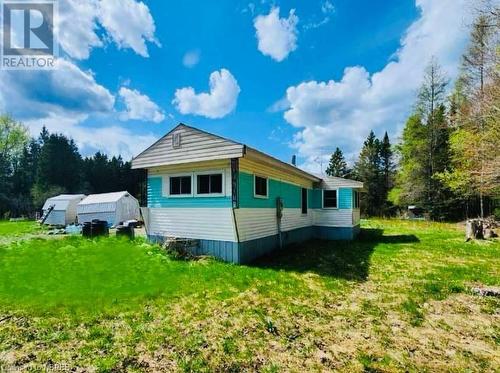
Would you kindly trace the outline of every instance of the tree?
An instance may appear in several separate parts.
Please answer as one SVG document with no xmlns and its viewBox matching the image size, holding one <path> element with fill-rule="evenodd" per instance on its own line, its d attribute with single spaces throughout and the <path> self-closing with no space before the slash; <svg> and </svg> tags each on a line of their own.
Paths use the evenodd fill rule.
<svg viewBox="0 0 500 373">
<path fill-rule="evenodd" d="M 448 81 L 435 58 L 432 58 L 428 66 L 426 67 L 422 85 L 418 93 L 415 113 L 406 122 L 401 142 L 397 148 L 400 158 L 400 167 L 396 180 L 396 192 L 391 193 L 392 200 L 397 199 L 401 206 L 417 205 L 426 209 L 434 219 L 446 219 L 456 212 L 449 207 L 456 204 L 456 198 L 438 176 L 449 168 L 450 160 L 450 146 L 449 142 L 450 130 L 445 104 L 445 94 Z"/>
<path fill-rule="evenodd" d="M 0 118 L 0 213 L 4 213 L 10 209 L 12 201 L 12 175 L 16 166 L 23 152 L 25 146 L 29 138 L 27 129 L 20 123 L 16 122 L 13 118 L 8 115 L 2 115 Z"/>
<path fill-rule="evenodd" d="M 392 187 L 392 182 L 394 170 L 393 153 L 391 146 L 390 140 L 386 131 L 384 137 L 380 145 L 380 150 L 381 166 L 383 174 L 384 183 L 384 187 L 386 194 Z"/>
<path fill-rule="evenodd" d="M 497 198 L 499 194 L 500 174 L 500 156 L 498 150 L 500 146 L 500 115 L 499 111 L 500 103 L 500 52 L 498 38 L 500 23 L 500 13 L 497 7 L 490 10 L 480 12 L 472 27 L 470 43 L 463 57 L 462 68 L 462 74 L 455 95 L 460 99 L 455 99 L 454 114 L 454 130 L 450 137 L 451 151 L 451 167 L 440 174 L 440 178 L 450 189 L 467 197 L 478 196 L 479 200 L 479 213 L 482 218 L 485 213 L 485 197 Z"/>
<path fill-rule="evenodd" d="M 36 179 L 34 187 L 37 195 L 40 196 L 42 191 L 52 189 L 56 187 L 67 193 L 79 193 L 81 190 L 81 170 L 82 160 L 75 142 L 61 134 L 50 134 L 43 142 L 37 164 Z M 39 199 L 37 204 L 39 206 Z"/>
<path fill-rule="evenodd" d="M 382 180 L 383 174 L 381 170 L 381 165 L 380 150 L 381 146 L 380 142 L 376 137 L 372 130 L 364 143 L 358 159 L 355 164 L 353 172 L 357 179 L 363 181 L 366 192 L 362 194 L 361 199 L 362 204 L 361 205 L 363 212 L 370 216 L 380 215 L 382 211 L 382 205 L 384 204 L 385 200 L 382 184 Z"/>
<path fill-rule="evenodd" d="M 401 141 L 397 148 L 398 152 L 400 156 L 399 171 L 396 178 L 396 183 L 399 190 L 399 203 L 403 206 L 413 204 L 420 204 L 426 200 L 428 192 L 427 189 L 427 174 L 428 154 L 425 150 L 427 146 L 427 128 L 423 123 L 421 115 L 417 113 L 409 117 L 404 128 Z"/>
<path fill-rule="evenodd" d="M 337 147 L 335 151 L 331 156 L 328 167 L 325 172 L 328 176 L 341 177 L 345 177 L 348 173 L 347 164 L 345 160 L 344 156 L 341 150 Z"/>
<path fill-rule="evenodd" d="M 428 208 L 432 207 L 434 202 L 433 193 L 435 186 L 433 182 L 436 171 L 436 166 L 435 153 L 439 148 L 439 143 L 443 142 L 438 138 L 445 124 L 442 120 L 442 116 L 437 118 L 435 117 L 440 115 L 438 108 L 444 105 L 446 89 L 448 81 L 444 74 L 442 73 L 441 68 L 435 57 L 433 57 L 426 68 L 424 76 L 424 80 L 418 94 L 417 107 L 417 111 L 421 116 L 427 128 L 426 135 L 427 139 L 426 144 L 426 151 L 428 152 L 427 163 L 427 202 L 426 204 Z"/>
</svg>

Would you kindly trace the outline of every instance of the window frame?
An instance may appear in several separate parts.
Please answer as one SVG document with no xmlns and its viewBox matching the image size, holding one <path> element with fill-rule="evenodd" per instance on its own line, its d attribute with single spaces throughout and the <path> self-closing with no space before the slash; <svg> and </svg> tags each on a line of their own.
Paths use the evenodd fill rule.
<svg viewBox="0 0 500 373">
<path fill-rule="evenodd" d="M 353 190 L 353 204 L 352 208 L 355 209 L 359 209 L 360 207 L 360 192 L 357 190 Z"/>
<path fill-rule="evenodd" d="M 225 186 L 226 188 L 225 179 L 225 170 L 208 170 L 204 171 L 197 171 L 193 173 L 193 180 L 194 188 L 193 192 L 195 197 L 221 197 L 226 195 L 226 191 Z M 222 178 L 222 192 L 220 193 L 198 193 L 198 176 L 205 175 L 214 175 L 217 174 L 221 174 Z"/>
<path fill-rule="evenodd" d="M 301 214 L 303 215 L 307 215 L 308 213 L 309 208 L 308 203 L 308 195 L 309 193 L 307 188 L 301 187 Z M 304 197 L 304 189 L 305 191 L 305 200 Z M 305 205 L 304 204 L 305 201 Z M 305 207 L 305 210 L 304 208 Z"/>
<path fill-rule="evenodd" d="M 323 189 L 322 192 L 322 209 L 338 210 L 339 202 L 339 190 L 337 189 Z M 325 191 L 328 192 L 335 192 L 336 194 L 336 206 L 334 207 L 325 207 Z"/>
<path fill-rule="evenodd" d="M 254 174 L 253 177 L 253 186 L 254 198 L 264 199 L 268 199 L 269 197 L 269 178 L 265 176 L 257 174 Z M 266 180 L 266 195 L 260 195 L 256 193 L 256 177 L 261 178 Z"/>
<path fill-rule="evenodd" d="M 166 180 L 166 189 L 164 184 L 164 187 L 166 191 L 165 197 L 169 198 L 180 198 L 193 197 L 193 174 L 191 173 L 179 173 L 175 174 L 170 174 L 168 175 L 163 179 Z M 190 177 L 191 187 L 191 193 L 181 194 L 171 194 L 170 191 L 170 179 L 172 178 L 176 178 L 178 177 Z"/>
</svg>

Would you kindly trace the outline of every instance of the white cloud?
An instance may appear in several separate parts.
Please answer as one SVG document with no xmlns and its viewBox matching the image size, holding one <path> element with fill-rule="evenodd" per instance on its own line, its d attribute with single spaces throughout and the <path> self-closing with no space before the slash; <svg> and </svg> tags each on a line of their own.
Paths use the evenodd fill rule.
<svg viewBox="0 0 500 373">
<path fill-rule="evenodd" d="M 107 113 L 112 112 L 115 100 L 113 95 L 104 87 L 97 83 L 91 71 L 83 71 L 70 61 L 59 58 L 56 63 L 56 69 L 43 71 L 38 70 L 28 71 L 0 71 L 0 86 L 8 87 L 8 91 L 2 89 L 3 93 L 9 97 L 4 97 L 4 109 L 20 119 L 44 116 L 48 113 L 66 113 L 70 116 L 81 113 Z"/>
<path fill-rule="evenodd" d="M 186 67 L 191 68 L 195 66 L 199 63 L 200 58 L 200 54 L 199 50 L 191 50 L 193 51 L 188 51 L 183 57 L 183 65 Z"/>
<path fill-rule="evenodd" d="M 181 114 L 191 114 L 203 116 L 210 118 L 222 118 L 234 110 L 236 106 L 240 88 L 236 80 L 230 72 L 226 69 L 222 69 L 219 71 L 215 71 L 210 75 L 209 82 L 210 92 L 197 94 L 193 87 L 187 87 L 176 90 L 174 99 L 172 102 Z"/>
<path fill-rule="evenodd" d="M 102 47 L 103 44 L 96 32 L 98 28 L 95 18 L 98 10 L 98 2 L 93 0 L 84 1 L 70 0 L 61 0 L 59 3 L 59 13 L 55 20 L 55 27 L 59 42 L 62 48 L 72 57 L 76 59 L 87 59 L 93 47 Z"/>
<path fill-rule="evenodd" d="M 290 10 L 288 18 L 279 18 L 280 11 L 279 7 L 273 7 L 268 15 L 259 15 L 254 20 L 254 26 L 256 30 L 256 36 L 258 40 L 258 49 L 265 55 L 269 56 L 279 62 L 283 61 L 289 54 L 297 48 L 297 24 L 299 19 L 295 14 L 295 9 Z"/>
<path fill-rule="evenodd" d="M 333 3 L 327 0 L 323 2 L 321 6 L 321 10 L 323 14 L 329 14 L 334 13 L 335 9 Z"/>
<path fill-rule="evenodd" d="M 157 137 L 151 134 L 138 134 L 116 125 L 94 128 L 90 128 L 82 123 L 87 119 L 87 115 L 78 115 L 73 117 L 61 116 L 52 114 L 44 117 L 23 122 L 29 129 L 33 137 L 38 135 L 44 125 L 51 132 L 61 133 L 74 139 L 82 155 L 86 156 L 91 155 L 98 151 L 104 152 L 109 155 L 122 156 L 124 160 L 128 160 L 138 154 L 157 140 Z"/>
<path fill-rule="evenodd" d="M 326 82 L 310 81 L 287 88 L 286 97 L 290 103 L 289 109 L 284 113 L 285 120 L 300 130 L 295 137 L 292 146 L 296 148 L 305 161 L 303 166 L 317 170 L 316 158 L 323 153 L 328 153 L 336 146 L 340 146 L 349 157 L 356 154 L 368 132 L 372 129 L 381 136 L 386 129 L 394 142 L 401 129 L 414 101 L 416 91 L 420 85 L 424 68 L 432 56 L 436 56 L 446 72 L 452 78 L 456 76 L 461 54 L 466 43 L 468 32 L 465 26 L 465 0 L 443 0 L 438 2 L 430 0 L 415 0 L 421 12 L 421 16 L 408 29 L 401 41 L 401 47 L 396 53 L 393 60 L 386 65 L 382 70 L 371 75 L 364 67 L 359 66 L 346 68 L 340 81 L 331 80 Z"/>
<path fill-rule="evenodd" d="M 122 120 L 134 120 L 151 121 L 157 123 L 161 122 L 165 119 L 165 115 L 161 109 L 146 95 L 141 94 L 139 91 L 130 89 L 125 87 L 120 87 L 119 94 L 125 104 L 126 108 L 125 112 L 121 113 L 120 118 Z"/>
<path fill-rule="evenodd" d="M 155 37 L 155 24 L 148 7 L 142 2 L 130 0 L 59 0 L 59 14 L 55 22 L 56 33 L 61 47 L 74 59 L 87 59 L 93 48 L 103 47 L 104 43 L 98 32 L 101 28 L 107 40 L 114 41 L 119 48 L 130 48 L 143 57 L 148 57 L 146 42 L 152 42 L 159 45 Z"/>
<path fill-rule="evenodd" d="M 101 0 L 99 12 L 99 20 L 107 32 L 119 47 L 132 49 L 138 54 L 144 57 L 149 56 L 146 44 L 147 41 L 159 44 L 155 37 L 155 24 L 148 7 L 143 2 L 139 2 L 132 0 Z"/>
</svg>

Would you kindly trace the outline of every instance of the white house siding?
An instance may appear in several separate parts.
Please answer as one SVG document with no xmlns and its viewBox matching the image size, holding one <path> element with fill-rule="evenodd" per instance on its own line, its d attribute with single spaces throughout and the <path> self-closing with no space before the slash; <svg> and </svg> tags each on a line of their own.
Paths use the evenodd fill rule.
<svg viewBox="0 0 500 373">
<path fill-rule="evenodd" d="M 353 224 L 353 209 L 315 209 L 314 212 L 314 225 L 317 226 L 342 227 L 351 227 Z"/>
<path fill-rule="evenodd" d="M 232 208 L 149 208 L 149 223 L 148 234 L 153 235 L 168 236 L 186 238 L 237 242 L 236 238 L 232 212 Z"/>
<path fill-rule="evenodd" d="M 248 241 L 278 234 L 277 220 L 276 213 L 276 209 L 260 208 L 243 208 L 235 210 L 236 219 L 239 237 L 241 242 Z M 311 209 L 307 215 L 302 214 L 300 209 L 285 209 L 283 211 L 283 216 L 281 222 L 281 228 L 283 232 L 299 228 L 311 226 L 313 219 L 313 214 Z"/>
<path fill-rule="evenodd" d="M 132 161 L 132 168 L 147 168 L 151 167 L 221 159 L 226 159 L 242 157 L 244 146 L 238 143 L 182 125 L 179 125 Z M 180 134 L 180 147 L 174 148 L 172 142 L 173 134 Z"/>
<path fill-rule="evenodd" d="M 360 223 L 360 210 L 358 209 L 354 209 L 353 212 L 352 216 L 353 218 L 353 225 L 359 225 Z"/>
</svg>

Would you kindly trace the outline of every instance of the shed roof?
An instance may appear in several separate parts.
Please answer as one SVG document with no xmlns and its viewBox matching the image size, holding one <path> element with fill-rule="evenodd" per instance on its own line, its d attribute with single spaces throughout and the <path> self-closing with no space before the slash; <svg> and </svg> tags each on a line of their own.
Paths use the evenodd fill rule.
<svg viewBox="0 0 500 373">
<path fill-rule="evenodd" d="M 84 198 L 86 196 L 83 194 L 78 194 L 74 195 L 68 194 L 62 194 L 60 195 L 48 198 L 44 204 L 42 208 L 44 210 L 48 209 L 50 205 L 55 205 L 54 210 L 57 211 L 66 210 L 67 207 L 71 201 L 78 201 Z"/>
<path fill-rule="evenodd" d="M 120 192 L 115 192 L 98 194 L 94 194 L 90 195 L 80 202 L 79 205 L 85 205 L 105 203 L 113 203 L 118 201 L 122 198 L 126 196 L 129 196 L 133 198 L 128 191 L 122 191 Z"/>
</svg>

